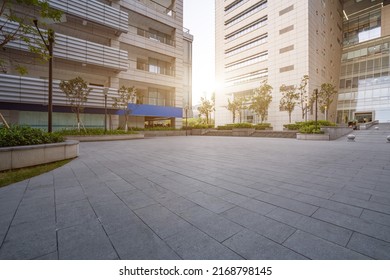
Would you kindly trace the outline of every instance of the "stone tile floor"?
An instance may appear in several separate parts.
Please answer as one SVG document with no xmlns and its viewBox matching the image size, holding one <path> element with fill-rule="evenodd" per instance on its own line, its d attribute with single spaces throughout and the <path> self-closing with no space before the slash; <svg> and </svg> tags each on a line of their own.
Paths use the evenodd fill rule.
<svg viewBox="0 0 390 280">
<path fill-rule="evenodd" d="M 190 136 L 186 137 L 167 137 L 128 141 L 80 143 L 80 157 L 54 171 L 0 189 L 0 259 L 247 259 L 390 259 L 390 143 L 348 142 L 344 139 L 329 142 L 299 141 L 292 139 L 280 139 Z"/>
</svg>

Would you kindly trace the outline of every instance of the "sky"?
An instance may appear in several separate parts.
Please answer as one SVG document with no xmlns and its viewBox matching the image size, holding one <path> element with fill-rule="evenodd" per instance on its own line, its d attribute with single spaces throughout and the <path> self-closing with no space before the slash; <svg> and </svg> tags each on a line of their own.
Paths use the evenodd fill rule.
<svg viewBox="0 0 390 280">
<path fill-rule="evenodd" d="M 193 46 L 192 75 L 192 80 L 193 86 L 192 95 L 193 105 L 199 103 L 202 96 L 210 97 L 215 87 L 215 31 L 215 15 L 214 17 L 215 4 L 215 0 L 184 0 L 184 27 L 189 29 L 191 34 L 194 36 Z"/>
</svg>

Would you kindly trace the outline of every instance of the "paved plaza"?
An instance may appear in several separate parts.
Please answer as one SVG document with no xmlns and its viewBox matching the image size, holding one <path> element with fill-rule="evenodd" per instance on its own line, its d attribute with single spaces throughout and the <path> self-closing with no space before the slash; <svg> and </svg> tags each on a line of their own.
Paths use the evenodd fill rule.
<svg viewBox="0 0 390 280">
<path fill-rule="evenodd" d="M 245 137 L 215 137 L 189 136 L 151 138 L 142 140 L 84 143 L 80 143 L 80 156 L 68 164 L 51 172 L 0 189 L 0 259 L 236 259 L 390 259 L 390 144 L 385 140 L 373 142 L 347 142 L 345 138 L 331 142 Z"/>
</svg>

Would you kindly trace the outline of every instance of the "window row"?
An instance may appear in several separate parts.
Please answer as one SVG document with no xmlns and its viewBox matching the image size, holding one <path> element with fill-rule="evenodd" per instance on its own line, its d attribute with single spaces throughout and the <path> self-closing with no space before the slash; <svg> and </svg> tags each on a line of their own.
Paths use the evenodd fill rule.
<svg viewBox="0 0 390 280">
<path fill-rule="evenodd" d="M 372 46 L 371 46 L 356 50 L 347 52 L 342 54 L 342 62 L 357 59 L 364 57 L 382 53 L 388 53 L 390 49 L 390 43 L 388 42 L 384 42 L 386 43 L 382 43 Z"/>
<path fill-rule="evenodd" d="M 149 29 L 148 31 L 140 28 L 137 28 L 137 35 L 142 36 L 151 40 L 159 42 L 172 46 L 174 46 L 174 40 L 172 40 L 170 35 L 163 33 L 153 29 Z"/>
<path fill-rule="evenodd" d="M 266 34 L 264 35 L 263 35 L 258 39 L 254 41 L 253 40 L 248 43 L 248 42 L 245 43 L 234 48 L 230 49 L 225 52 L 228 56 L 234 55 L 238 53 L 240 53 L 246 50 L 265 43 L 268 41 L 268 35 Z"/>
<path fill-rule="evenodd" d="M 381 10 L 379 10 L 369 13 L 360 16 L 349 20 L 344 22 L 343 30 L 344 30 L 343 36 L 344 38 L 344 45 L 351 45 L 359 43 L 376 38 L 381 37 Z"/>
<path fill-rule="evenodd" d="M 373 59 L 370 59 L 366 61 L 364 61 L 352 63 L 345 65 L 345 64 L 341 66 L 341 71 L 340 76 L 346 76 L 356 74 L 370 72 L 377 70 L 382 70 L 380 69 L 388 70 L 390 67 L 390 60 L 388 55 L 384 56 Z"/>
<path fill-rule="evenodd" d="M 224 12 L 225 10 L 225 13 L 231 12 L 232 11 L 249 1 L 250 0 L 237 0 L 233 2 L 225 7 Z"/>
<path fill-rule="evenodd" d="M 265 51 L 254 57 L 248 58 L 250 59 L 241 60 L 238 62 L 234 62 L 233 64 L 229 64 L 229 65 L 225 67 L 226 71 L 231 71 L 240 68 L 258 63 L 264 61 L 268 59 L 268 51 Z"/>
<path fill-rule="evenodd" d="M 226 80 L 226 86 L 228 87 L 244 83 L 251 82 L 251 81 L 267 77 L 268 75 L 268 69 L 263 69 L 261 70 L 247 74 L 241 76 Z"/>
<path fill-rule="evenodd" d="M 148 61 L 144 59 L 137 58 L 137 68 L 138 70 L 147 71 L 153 73 L 165 75 L 174 76 L 175 74 L 174 67 L 171 63 L 164 61 L 158 60 L 153 58 L 149 58 Z"/>
<path fill-rule="evenodd" d="M 339 85 L 340 92 L 341 91 L 350 89 L 354 89 L 383 87 L 384 85 L 390 87 L 390 79 L 389 72 L 387 71 L 385 72 L 372 74 L 370 75 L 366 75 L 345 79 L 341 79 Z"/>
<path fill-rule="evenodd" d="M 167 90 L 155 88 L 148 88 L 148 90 L 139 90 L 140 97 L 140 104 L 144 104 L 160 106 L 167 106 L 174 107 L 175 105 L 175 93 Z"/>
<path fill-rule="evenodd" d="M 262 10 L 266 8 L 267 8 L 267 1 L 263 1 L 261 2 L 256 4 L 244 11 L 233 17 L 225 22 L 225 26 L 227 26 L 227 27 L 235 24 L 245 19 Z"/>
<path fill-rule="evenodd" d="M 237 30 L 236 31 L 231 33 L 226 36 L 225 35 L 225 39 L 228 42 L 238 38 L 244 35 L 260 28 L 266 25 L 268 20 L 267 19 L 267 15 L 259 20 L 249 25 Z"/>
</svg>

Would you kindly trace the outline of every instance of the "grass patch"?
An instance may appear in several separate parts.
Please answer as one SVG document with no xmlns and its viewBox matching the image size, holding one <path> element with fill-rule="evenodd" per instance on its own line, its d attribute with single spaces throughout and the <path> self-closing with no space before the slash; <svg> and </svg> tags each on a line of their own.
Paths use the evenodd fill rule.
<svg viewBox="0 0 390 280">
<path fill-rule="evenodd" d="M 64 165 L 70 162 L 73 159 L 66 159 L 68 160 L 64 160 L 46 164 L 36 166 L 17 169 L 4 171 L 0 172 L 0 187 L 3 187 L 9 185 L 13 183 L 19 182 L 44 173 L 51 171 Z"/>
</svg>

